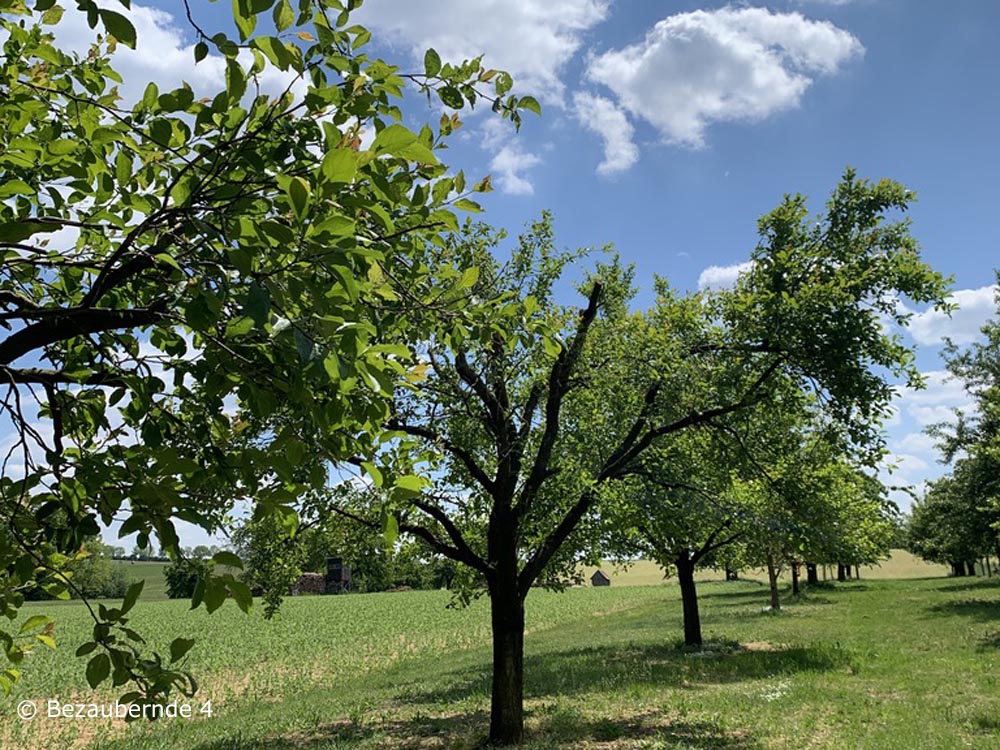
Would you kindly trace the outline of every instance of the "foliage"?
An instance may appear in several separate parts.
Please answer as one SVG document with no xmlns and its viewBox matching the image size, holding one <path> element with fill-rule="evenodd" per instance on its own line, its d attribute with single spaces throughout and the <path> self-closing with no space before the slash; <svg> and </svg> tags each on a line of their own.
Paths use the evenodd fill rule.
<svg viewBox="0 0 1000 750">
<path fill-rule="evenodd" d="M 205 560 L 197 559 L 178 559 L 167 566 L 164 572 L 167 594 L 170 599 L 188 598 L 192 597 L 199 582 L 207 578 L 210 573 L 210 566 Z"/>
<path fill-rule="evenodd" d="M 428 271 L 415 260 L 458 223 L 452 210 L 479 210 L 467 195 L 489 189 L 488 179 L 473 184 L 438 161 L 436 152 L 461 124 L 456 110 L 483 100 L 517 125 L 521 109 L 538 111 L 537 101 L 512 95 L 510 76 L 483 67 L 479 59 L 452 65 L 429 53 L 424 71 L 410 74 L 368 54 L 369 31 L 350 22 L 357 0 L 301 0 L 297 13 L 286 0 L 232 3 L 237 39 L 196 26 L 195 60 L 225 67 L 223 89 L 160 91 L 151 83 L 139 102 L 121 102 L 114 50 L 143 44 L 126 13 L 83 0 L 76 9 L 106 32 L 83 58 L 56 48 L 50 29 L 63 15 L 49 0 L 1 0 L 4 64 L 0 79 L 0 251 L 4 265 L 0 279 L 0 367 L 7 392 L 0 409 L 19 439 L 11 453 L 25 468 L 23 477 L 5 471 L 0 483 L 0 513 L 15 542 L 0 549 L 0 609 L 13 619 L 28 592 L 39 587 L 62 597 L 73 584 L 58 571 L 86 540 L 122 513 L 121 535 L 136 533 L 140 549 L 155 539 L 171 556 L 179 553 L 175 518 L 215 530 L 235 501 L 245 497 L 294 524 L 288 504 L 307 484 L 325 481 L 323 468 L 306 460 L 305 445 L 283 432 L 249 445 L 226 403 L 234 400 L 248 417 L 267 415 L 281 402 L 325 434 L 328 456 L 352 455 L 354 442 L 377 436 L 394 382 L 408 373 L 406 341 L 417 322 L 407 311 L 440 302 L 440 287 L 427 288 Z M 147 653 L 126 623 L 125 603 L 95 615 L 94 653 L 87 668 L 93 682 L 134 683 L 129 699 L 160 700 L 173 688 L 190 694 L 195 682 L 176 664 L 184 642 L 169 659 Z M 437 97 L 447 110 L 437 127 L 406 128 L 397 102 L 407 89 Z M 213 610 L 229 597 L 248 609 L 250 596 L 240 580 L 228 574 L 205 579 L 192 600 Z M 462 269 L 437 269 L 434 283 L 450 290 L 462 279 Z M 19 664 L 22 654 L 3 630 L 8 660 Z M 274 27 L 257 29 L 258 15 L 274 10 Z M 269 91 L 265 72 L 283 84 Z M 37 417 L 52 427 L 51 432 L 33 427 Z M 361 135 L 375 135 L 363 149 Z"/>
</svg>

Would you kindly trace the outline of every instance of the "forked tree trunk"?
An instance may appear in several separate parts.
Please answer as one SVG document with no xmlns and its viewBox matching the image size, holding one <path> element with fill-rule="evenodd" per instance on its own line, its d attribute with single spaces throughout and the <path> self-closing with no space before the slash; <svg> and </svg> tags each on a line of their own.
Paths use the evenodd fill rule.
<svg viewBox="0 0 1000 750">
<path fill-rule="evenodd" d="M 781 608 L 777 579 L 777 573 L 773 556 L 768 553 L 767 560 L 767 566 L 770 590 L 770 605 L 772 610 L 777 611 Z"/>
<path fill-rule="evenodd" d="M 814 563 L 806 563 L 807 580 L 807 584 L 811 585 L 815 585 L 819 583 L 817 569 L 817 565 Z"/>
<path fill-rule="evenodd" d="M 524 606 L 515 581 L 498 579 L 490 584 L 490 590 L 493 642 L 493 669 L 490 728 L 488 741 L 490 745 L 505 746 L 520 744 L 523 739 Z"/>
<path fill-rule="evenodd" d="M 682 599 L 685 645 L 701 647 L 702 643 L 702 637 L 696 587 L 694 576 L 694 563 L 682 556 L 675 563 L 677 569 Z"/>
</svg>

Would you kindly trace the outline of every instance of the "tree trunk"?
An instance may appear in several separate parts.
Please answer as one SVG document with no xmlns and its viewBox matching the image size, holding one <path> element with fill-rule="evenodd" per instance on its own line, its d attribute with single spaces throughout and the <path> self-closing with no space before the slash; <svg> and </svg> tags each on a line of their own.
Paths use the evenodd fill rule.
<svg viewBox="0 0 1000 750">
<path fill-rule="evenodd" d="M 984 556 L 985 570 L 987 577 L 992 578 L 992 571 L 990 561 L 990 557 L 988 554 Z"/>
<path fill-rule="evenodd" d="M 516 580 L 504 580 L 498 575 L 490 585 L 493 644 L 493 670 L 490 729 L 488 743 L 492 745 L 505 746 L 520 744 L 523 739 L 523 666 L 524 612 L 523 601 L 518 592 Z"/>
<path fill-rule="evenodd" d="M 818 581 L 817 565 L 814 563 L 806 563 L 807 580 L 807 584 L 814 585 L 818 584 L 819 580 Z"/>
<path fill-rule="evenodd" d="M 860 570 L 859 565 L 855 564 L 854 569 L 854 578 L 860 580 Z"/>
<path fill-rule="evenodd" d="M 951 563 L 952 573 L 953 577 L 965 577 L 965 570 L 963 565 L 959 563 L 953 562 Z"/>
<path fill-rule="evenodd" d="M 773 556 L 768 553 L 767 560 L 767 566 L 770 590 L 770 600 L 771 608 L 774 612 L 780 610 L 781 606 L 778 590 L 777 575 Z"/>
<path fill-rule="evenodd" d="M 967 575 L 971 577 L 975 577 L 977 575 L 975 567 L 975 563 L 971 561 L 967 561 L 966 564 Z"/>
<path fill-rule="evenodd" d="M 701 647 L 702 643 L 702 637 L 696 587 L 694 579 L 694 563 L 685 558 L 679 558 L 675 563 L 677 570 L 682 599 L 685 645 Z"/>
<path fill-rule="evenodd" d="M 838 582 L 842 582 L 846 581 L 846 575 L 844 565 L 838 562 L 837 571 L 837 578 Z"/>
<path fill-rule="evenodd" d="M 738 570 L 734 569 L 727 566 L 725 569 L 725 581 L 735 581 L 739 580 L 738 575 Z"/>
<path fill-rule="evenodd" d="M 851 580 L 852 576 L 851 564 L 847 564 L 845 565 L 844 565 L 846 580 Z"/>
<path fill-rule="evenodd" d="M 795 597 L 799 595 L 799 567 L 800 563 L 797 561 L 793 561 L 791 565 L 792 571 L 792 593 Z"/>
</svg>

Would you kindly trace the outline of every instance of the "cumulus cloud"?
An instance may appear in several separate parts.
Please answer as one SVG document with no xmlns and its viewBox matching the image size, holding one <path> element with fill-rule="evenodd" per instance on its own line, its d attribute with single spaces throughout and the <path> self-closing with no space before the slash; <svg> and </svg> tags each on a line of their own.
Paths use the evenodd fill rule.
<svg viewBox="0 0 1000 750">
<path fill-rule="evenodd" d="M 704 144 L 705 131 L 710 123 L 722 121 L 757 121 L 797 106 L 816 75 L 833 75 L 847 61 L 862 54 L 864 49 L 856 37 L 829 22 L 808 20 L 799 13 L 774 13 L 765 8 L 723 8 L 709 11 L 701 10 L 669 16 L 656 24 L 641 42 L 592 56 L 587 63 L 586 78 L 611 89 L 626 112 L 653 125 L 669 143 L 698 147 Z"/>
<path fill-rule="evenodd" d="M 720 289 L 734 286 L 739 276 L 750 270 L 752 264 L 747 262 L 726 266 L 713 265 L 704 269 L 698 277 L 698 289 Z"/>
<path fill-rule="evenodd" d="M 915 341 L 923 345 L 935 345 L 943 343 L 945 338 L 950 338 L 955 344 L 964 345 L 974 342 L 980 337 L 980 329 L 996 312 L 995 300 L 998 288 L 994 285 L 973 289 L 957 290 L 947 299 L 958 308 L 950 315 L 933 309 L 914 314 L 910 321 L 909 330 Z"/>
<path fill-rule="evenodd" d="M 951 377 L 947 370 L 924 372 L 925 388 L 919 390 L 906 387 L 902 388 L 895 402 L 895 406 L 904 414 L 908 415 L 917 425 L 924 427 L 938 423 L 955 421 L 954 409 L 959 409 L 968 414 L 972 412 L 974 404 L 960 381 Z"/>
<path fill-rule="evenodd" d="M 523 175 L 523 171 L 532 168 L 541 162 L 540 158 L 534 154 L 522 151 L 517 143 L 508 143 L 497 152 L 491 161 L 490 168 L 495 174 L 495 181 L 500 190 L 510 195 L 531 195 L 535 191 L 532 183 Z"/>
<path fill-rule="evenodd" d="M 634 129 L 623 111 L 607 98 L 579 91 L 574 97 L 574 110 L 577 120 L 586 128 L 599 135 L 604 143 L 604 158 L 597 168 L 598 173 L 606 176 L 627 170 L 638 160 L 639 153 L 637 147 L 633 141 Z"/>
<path fill-rule="evenodd" d="M 606 18 L 610 0 L 520 0 L 513 2 L 493 0 L 369 0 L 356 16 L 358 21 L 408 47 L 418 62 L 427 48 L 434 48 L 445 61 L 458 62 L 484 54 L 487 67 L 506 70 L 514 76 L 517 90 L 551 103 L 562 103 L 566 87 L 560 77 L 564 67 L 575 55 L 583 42 L 583 34 Z"/>
<path fill-rule="evenodd" d="M 172 90 L 187 82 L 198 97 L 213 96 L 225 86 L 225 60 L 221 55 L 211 54 L 196 65 L 193 55 L 194 44 L 187 26 L 170 13 L 159 9 L 133 4 L 128 11 L 116 2 L 102 0 L 101 4 L 127 15 L 136 28 L 137 40 L 135 51 L 119 44 L 111 63 L 124 79 L 118 90 L 125 106 L 130 106 L 140 99 L 148 83 L 154 82 L 161 92 Z M 65 14 L 59 24 L 52 27 L 58 47 L 84 56 L 103 28 L 90 29 L 83 13 L 73 11 Z M 294 81 L 294 75 L 268 66 L 258 77 L 262 90 L 270 94 L 277 94 Z M 304 93 L 306 83 L 300 80 L 292 87 L 300 94 Z M 240 61 L 249 65 L 250 53 L 244 50 Z"/>
</svg>

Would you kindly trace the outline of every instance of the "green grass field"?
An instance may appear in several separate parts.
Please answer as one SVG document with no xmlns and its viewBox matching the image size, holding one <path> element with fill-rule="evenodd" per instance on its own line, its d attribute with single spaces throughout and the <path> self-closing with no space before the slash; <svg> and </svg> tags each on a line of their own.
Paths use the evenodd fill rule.
<svg viewBox="0 0 1000 750">
<path fill-rule="evenodd" d="M 143 600 L 167 600 L 166 581 L 164 574 L 168 564 L 163 562 L 130 561 L 120 560 L 113 563 L 123 568 L 129 579 L 134 580 L 144 579 Z"/>
<path fill-rule="evenodd" d="M 727 750 L 814 748 L 865 750 L 997 748 L 1000 741 L 1000 579 L 877 579 L 862 572 L 862 581 L 816 586 L 778 615 L 766 614 L 767 588 L 755 581 L 701 583 L 703 622 L 708 649 L 694 654 L 680 647 L 680 606 L 676 584 L 572 589 L 564 593 L 533 592 L 528 599 L 526 691 L 530 748 L 709 748 Z M 212 698 L 214 715 L 192 720 L 166 719 L 149 726 L 38 718 L 26 725 L 11 712 L 17 700 L 60 696 L 81 701 L 104 700 L 113 693 L 93 694 L 83 680 L 83 662 L 70 655 L 89 627 L 79 606 L 59 608 L 61 652 L 40 652 L 27 663 L 14 700 L 1 704 L 0 748 L 84 747 L 105 750 L 188 750 L 436 748 L 472 748 L 483 738 L 488 706 L 489 667 L 488 610 L 484 600 L 464 610 L 447 609 L 444 591 L 288 599 L 277 621 L 245 616 L 229 603 L 213 616 L 188 611 L 186 602 L 141 602 L 134 623 L 161 645 L 180 633 L 199 638 L 188 665 L 203 682 L 198 701 Z M 913 564 L 897 556 L 892 565 Z"/>
</svg>

